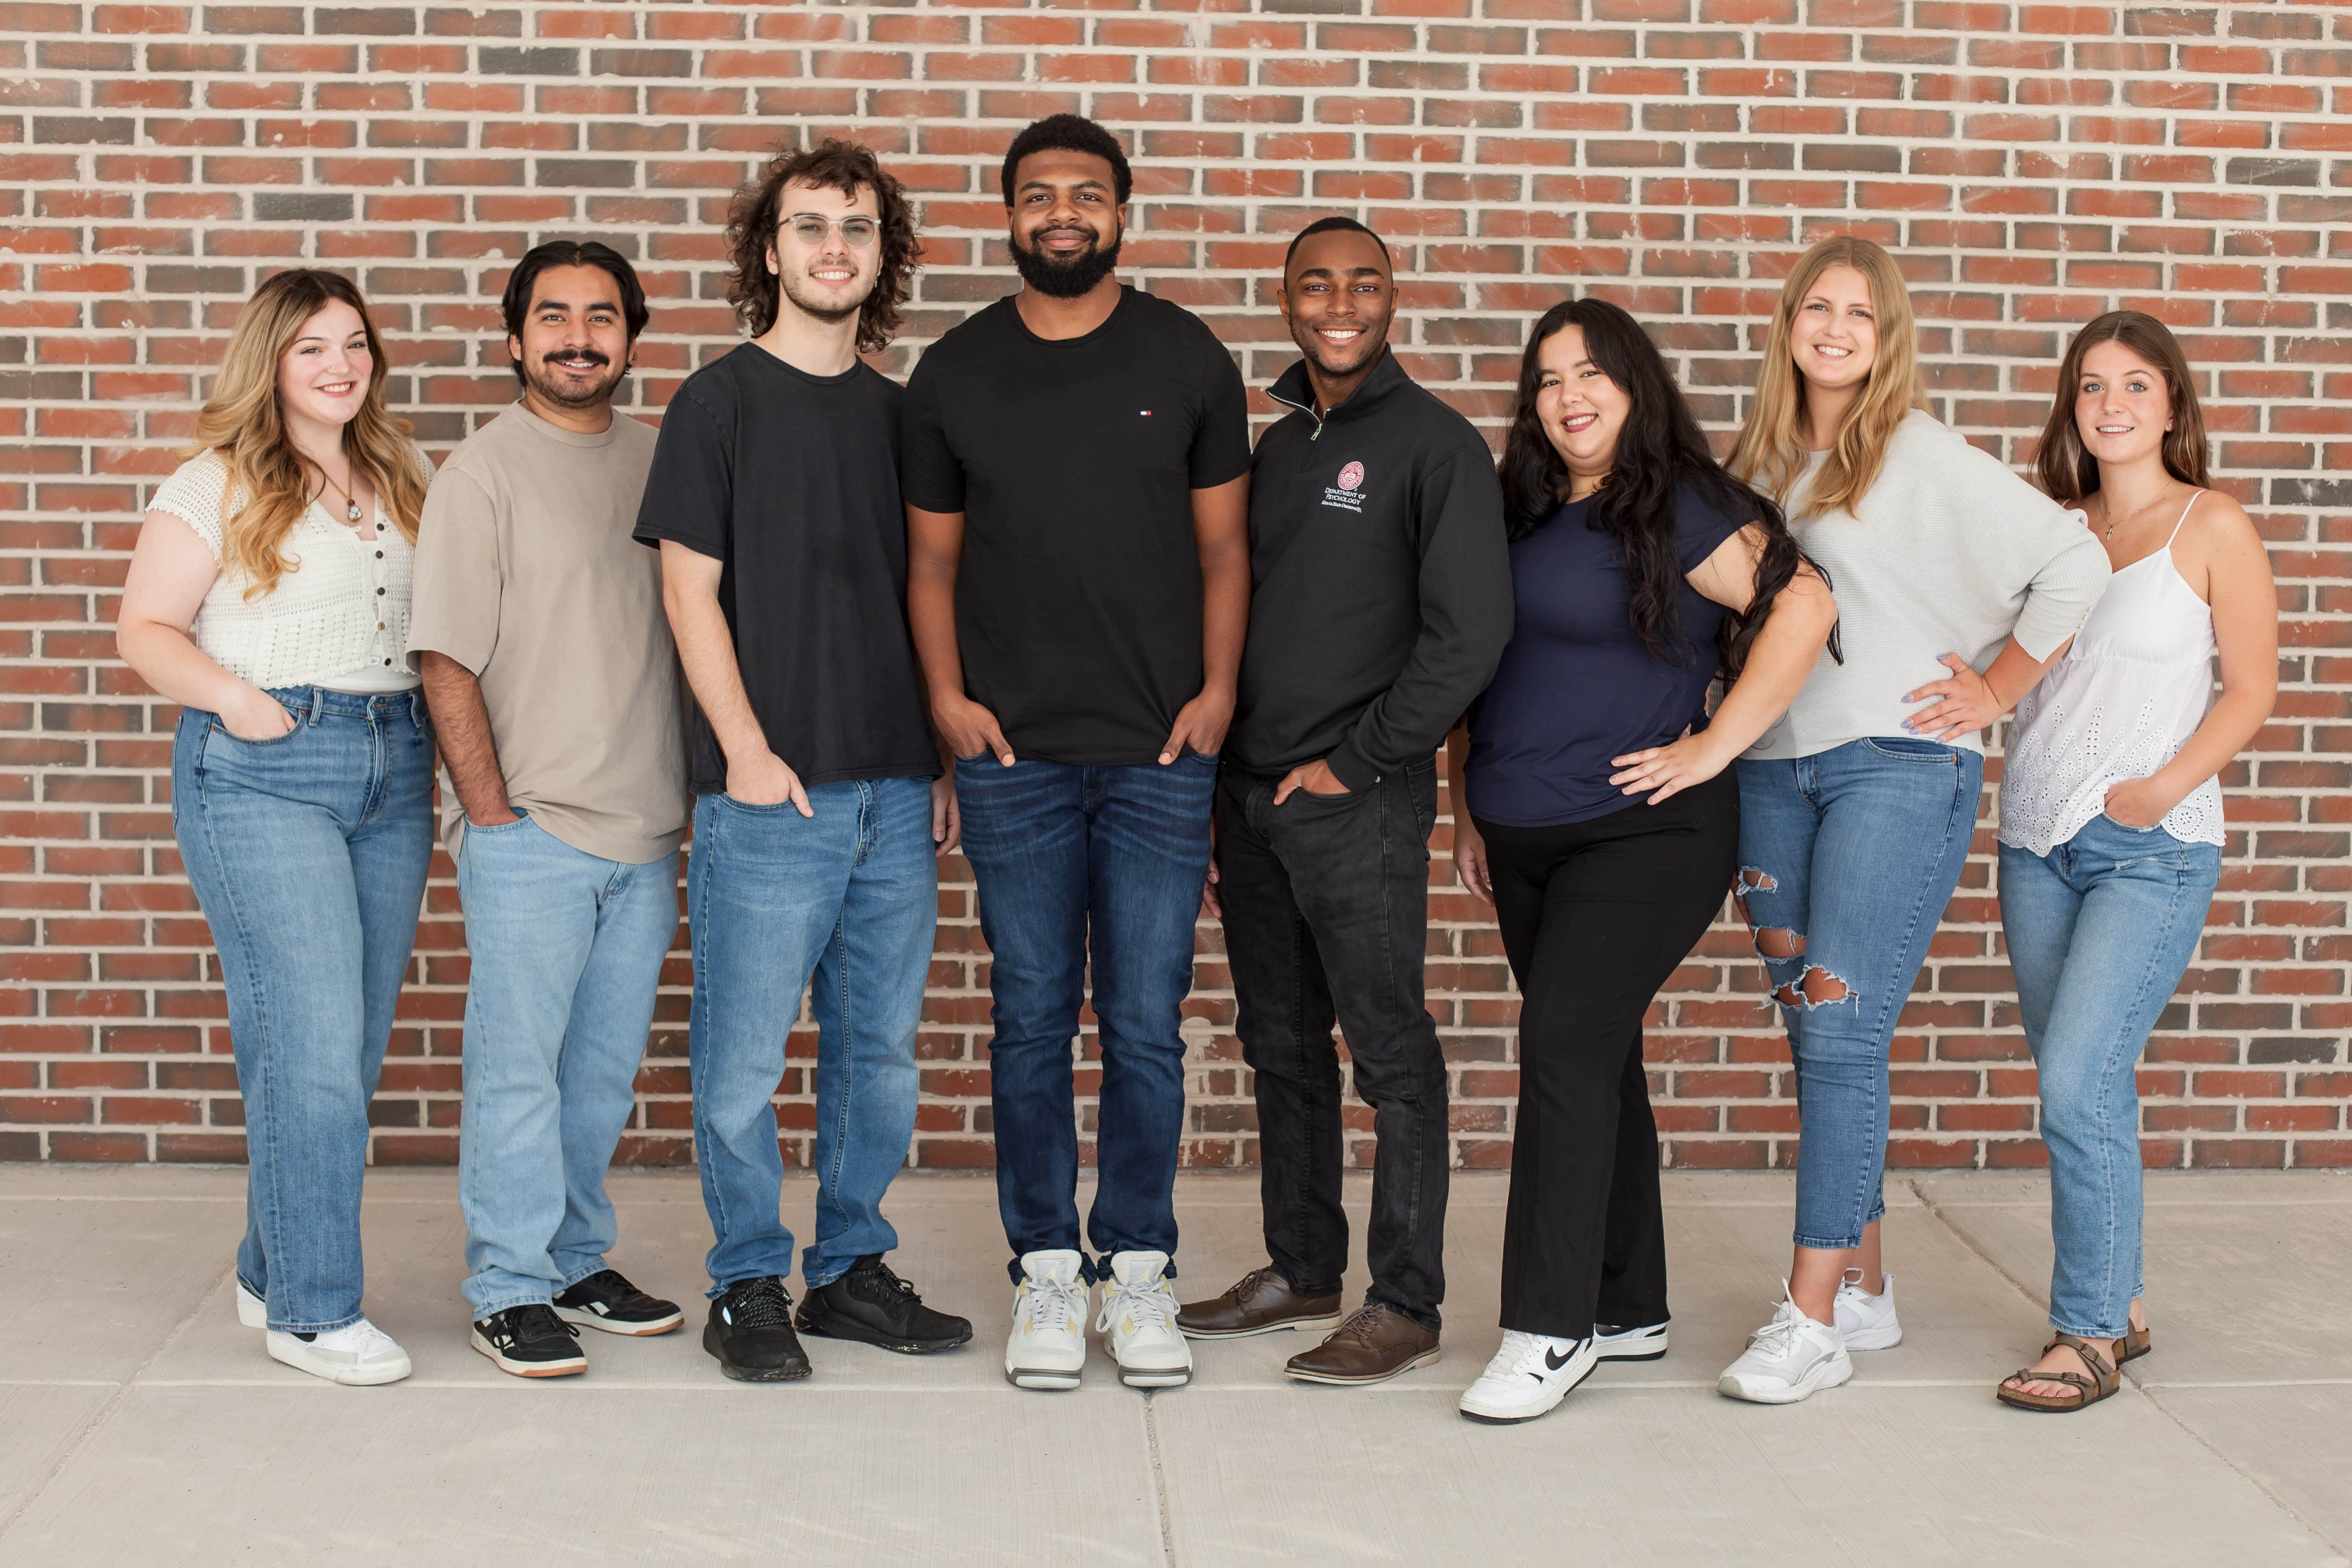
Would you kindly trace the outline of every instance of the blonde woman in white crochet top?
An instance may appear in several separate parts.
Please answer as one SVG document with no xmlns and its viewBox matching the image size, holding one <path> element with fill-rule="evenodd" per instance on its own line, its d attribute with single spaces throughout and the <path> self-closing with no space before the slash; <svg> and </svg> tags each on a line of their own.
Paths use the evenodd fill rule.
<svg viewBox="0 0 2352 1568">
<path fill-rule="evenodd" d="M 369 1136 L 367 1121 L 415 929 L 434 838 L 430 801 L 434 746 L 421 695 L 404 663 L 411 553 L 429 469 L 383 407 L 384 354 L 357 288 L 336 274 L 297 268 L 266 281 L 242 312 L 196 429 L 197 454 L 158 490 L 132 559 L 116 628 L 121 658 L 162 696 L 182 705 L 173 747 L 173 810 L 178 848 L 218 950 L 247 1130 L 250 1187 L 247 1231 L 236 1255 L 237 1312 L 276 1361 L 340 1384 L 383 1384 L 408 1375 L 409 1357 L 365 1318 L 358 1214 Z"/>
<path fill-rule="evenodd" d="M 2112 582 L 2066 654 L 2018 706 L 2000 793 L 1999 900 L 2025 1030 L 2039 1069 L 2042 1134 L 2049 1152 L 2055 1251 L 2049 1320 L 2056 1333 L 2039 1360 L 1999 1385 L 2002 1402 L 2035 1410 L 2075 1412 L 2114 1392 L 2118 1364 L 2152 1349 L 2142 1297 L 2139 1120 L 2135 1066 L 2150 1030 L 2195 952 L 2216 882 L 2224 837 L 2218 775 L 2270 716 L 2275 694 L 2276 599 L 2263 547 L 2243 508 L 2208 486 L 2206 441 L 2189 366 L 2168 330 L 2152 317 L 2126 310 L 2095 319 L 2069 348 L 2038 465 L 2044 488 L 2063 506 L 2081 507 L 2110 558 Z"/>
</svg>

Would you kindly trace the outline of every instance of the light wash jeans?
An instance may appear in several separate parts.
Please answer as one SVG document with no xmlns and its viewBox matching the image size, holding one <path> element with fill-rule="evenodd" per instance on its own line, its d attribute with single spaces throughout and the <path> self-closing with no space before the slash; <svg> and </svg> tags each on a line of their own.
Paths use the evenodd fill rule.
<svg viewBox="0 0 2352 1568">
<path fill-rule="evenodd" d="M 807 988 L 818 1029 L 815 1236 L 801 1261 L 804 1284 L 812 1289 L 845 1274 L 858 1257 L 894 1250 L 898 1239 L 880 1205 L 911 1144 L 919 1085 L 915 1051 L 938 910 L 929 779 L 894 778 L 820 785 L 807 791 L 814 816 L 803 819 L 792 804 L 749 807 L 718 792 L 698 798 L 688 878 L 695 983 L 689 1034 L 697 1159 L 716 1241 L 707 1259 L 712 1297 L 741 1280 L 792 1272 L 793 1237 L 780 1217 L 782 1167 L 772 1101 L 785 1070 L 786 1040 Z"/>
<path fill-rule="evenodd" d="M 373 1100 L 414 941 L 433 844 L 433 744 L 421 693 L 361 695 L 302 687 L 270 691 L 299 720 L 284 737 L 258 743 L 234 738 L 210 712 L 184 708 L 173 741 L 173 810 L 177 845 L 218 953 L 245 1120 L 248 1166 L 247 1227 L 236 1259 L 239 1281 L 266 1302 L 270 1328 L 304 1333 L 339 1329 L 361 1318 L 364 1280 L 360 1211 Z"/>
<path fill-rule="evenodd" d="M 1982 790 L 1983 758 L 1976 751 L 1911 737 L 1871 737 L 1799 759 L 1739 760 L 1741 829 L 1737 897 L 1759 942 L 1770 932 L 1789 933 L 1803 946 L 1794 957 L 1762 956 L 1787 1027 L 1798 1083 L 1801 1125 L 1794 1241 L 1798 1247 L 1836 1250 L 1859 1247 L 1864 1227 L 1884 1215 L 1883 1181 L 1889 1110 L 1889 1058 L 1894 1032 L 1965 861 Z"/>
<path fill-rule="evenodd" d="M 457 866 L 471 966 L 466 1009 L 459 1199 L 467 1228 L 466 1295 L 477 1320 L 526 1303 L 541 1303 L 602 1269 L 617 1235 L 604 1176 L 634 1104 L 635 1074 L 646 1047 L 661 964 L 678 929 L 676 852 L 643 865 L 609 861 L 569 846 L 523 814 L 511 824 L 466 827 Z"/>
<path fill-rule="evenodd" d="M 1122 1250 L 1177 1251 L 1173 1184 L 1183 1132 L 1185 1043 L 1178 1030 L 1193 975 L 1194 931 L 1209 856 L 1217 758 L 1188 752 L 1168 765 L 1083 766 L 1024 759 L 1007 768 L 985 755 L 955 763 L 966 857 L 974 871 L 982 933 L 992 951 L 992 1110 L 1000 1207 L 1017 1281 L 1021 1254 L 1038 1249 L 1080 1249 L 1073 1049 L 1090 974 L 1102 1055 L 1097 1134 L 1097 1188 L 1085 1235 L 1106 1266 L 1081 1258 L 1087 1279 L 1107 1275 L 1108 1257 Z"/>
<path fill-rule="evenodd" d="M 2054 1255 L 2049 1322 L 2060 1331 L 2092 1339 L 2120 1338 L 2127 1330 L 2129 1303 L 2143 1292 L 2141 1163 L 2135 1063 L 2198 946 L 2220 869 L 2219 848 L 2179 841 L 2158 827 L 2129 829 L 2101 813 L 2046 856 L 2003 844 L 2000 852 L 2000 905 L 2025 1031 L 2039 1070 L 2042 1134 L 2050 1156 Z"/>
</svg>

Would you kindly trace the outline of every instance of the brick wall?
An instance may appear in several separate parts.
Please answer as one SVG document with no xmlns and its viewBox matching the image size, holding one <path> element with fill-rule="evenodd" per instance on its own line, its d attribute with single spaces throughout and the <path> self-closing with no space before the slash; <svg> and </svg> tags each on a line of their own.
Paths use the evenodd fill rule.
<svg viewBox="0 0 2352 1568">
<path fill-rule="evenodd" d="M 779 138 L 843 131 L 881 148 L 921 198 L 930 262 L 894 371 L 969 308 L 1009 290 L 993 158 L 1019 123 L 1054 110 L 1093 113 L 1129 140 L 1139 176 L 1129 277 L 1204 314 L 1262 387 L 1289 359 L 1267 289 L 1285 237 L 1314 214 L 1354 212 L 1398 240 L 1409 259 L 1397 341 L 1412 371 L 1493 427 L 1528 321 L 1570 288 L 1605 293 L 1651 322 L 1713 430 L 1738 418 L 1777 278 L 1811 237 L 1858 230 L 1895 247 L 1914 283 L 1937 412 L 2014 463 L 2025 459 L 2069 326 L 2127 303 L 2174 323 L 2200 369 L 2221 471 L 2271 542 L 2284 615 L 2278 716 L 2227 776 L 2231 841 L 2206 942 L 2141 1071 L 2154 1165 L 2352 1165 L 2345 981 L 2352 476 L 2352 9 L 2304 4 L 2045 5 L 1943 0 L 911 0 L 900 5 L 132 5 L 0 3 L 0 1158 L 236 1159 L 240 1118 L 212 955 L 170 840 L 167 757 L 173 714 L 113 660 L 110 623 L 128 549 L 244 295 L 272 268 L 302 260 L 348 269 L 364 284 L 392 340 L 394 401 L 439 452 L 511 396 L 493 308 L 508 262 L 541 237 L 595 234 L 639 258 L 656 308 L 633 406 L 653 416 L 684 372 L 729 347 L 718 229 L 726 193 Z M 1977 849 L 1896 1044 L 1895 1159 L 1910 1165 L 2033 1164 L 2032 1082 L 1999 950 L 1986 803 Z M 1787 1164 L 1797 1130 L 1789 1065 L 1740 934 L 1720 925 L 1680 969 L 1652 1019 L 1653 1085 L 1676 1166 Z M 1460 1160 L 1507 1161 L 1515 1005 L 1495 934 L 1439 862 L 1429 978 L 1454 1070 Z M 376 1118 L 379 1160 L 455 1157 L 465 956 L 446 862 L 438 866 Z M 984 956 L 960 862 L 943 893 L 918 1160 L 935 1166 L 987 1162 Z M 1191 1162 L 1246 1164 L 1255 1152 L 1217 928 L 1203 925 L 1192 1020 Z M 688 1158 L 683 956 L 673 957 L 625 1158 Z M 813 1120 L 804 1071 L 795 1065 L 780 1112 L 793 1154 Z"/>
</svg>

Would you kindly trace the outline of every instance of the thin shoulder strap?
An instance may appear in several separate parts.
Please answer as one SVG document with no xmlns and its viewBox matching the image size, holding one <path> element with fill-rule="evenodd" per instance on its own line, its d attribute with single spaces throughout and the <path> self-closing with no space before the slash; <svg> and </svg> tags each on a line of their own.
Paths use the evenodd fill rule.
<svg viewBox="0 0 2352 1568">
<path fill-rule="evenodd" d="M 2193 493 L 2176 523 L 2175 528 L 2168 538 L 2164 548 L 2168 550 L 2195 503 L 2206 491 L 2201 488 Z"/>
</svg>

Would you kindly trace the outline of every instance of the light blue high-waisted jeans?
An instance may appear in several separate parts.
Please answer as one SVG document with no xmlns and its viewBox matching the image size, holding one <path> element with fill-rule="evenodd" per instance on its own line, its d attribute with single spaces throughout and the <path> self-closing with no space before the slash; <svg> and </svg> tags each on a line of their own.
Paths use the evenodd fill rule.
<svg viewBox="0 0 2352 1568">
<path fill-rule="evenodd" d="M 2220 850 L 2211 844 L 2181 842 L 2158 827 L 2130 829 L 2101 814 L 2046 855 L 2003 844 L 2000 852 L 2000 905 L 2025 1031 L 2039 1070 L 2042 1134 L 2049 1155 L 2055 1249 L 2049 1320 L 2057 1330 L 2092 1339 L 2113 1339 L 2126 1333 L 2130 1302 L 2143 1292 L 2141 1163 L 2136 1065 L 2153 1027 L 2195 953 L 2219 874 Z"/>
<path fill-rule="evenodd" d="M 1864 1227 L 1885 1212 L 1882 1189 L 1889 1111 L 1889 1057 L 1894 1032 L 1965 861 L 1981 794 L 1983 757 L 1973 750 L 1911 737 L 1868 737 L 1798 759 L 1739 760 L 1741 832 L 1737 891 L 1781 1008 L 1797 1075 L 1801 1124 L 1794 1243 L 1802 1248 L 1840 1250 L 1859 1247 Z M 1774 945 L 1796 950 L 1774 956 Z"/>
<path fill-rule="evenodd" d="M 233 737 L 213 713 L 184 708 L 174 738 L 173 815 L 181 856 L 219 953 L 248 1149 L 248 1225 L 236 1261 L 240 1281 L 266 1301 L 271 1329 L 308 1333 L 343 1327 L 362 1316 L 363 1272 L 359 1215 L 369 1133 L 368 1118 L 415 932 L 434 840 L 430 797 L 434 748 L 421 693 L 362 695 L 302 686 L 268 693 L 297 717 L 285 735 L 256 743 Z"/>
</svg>

